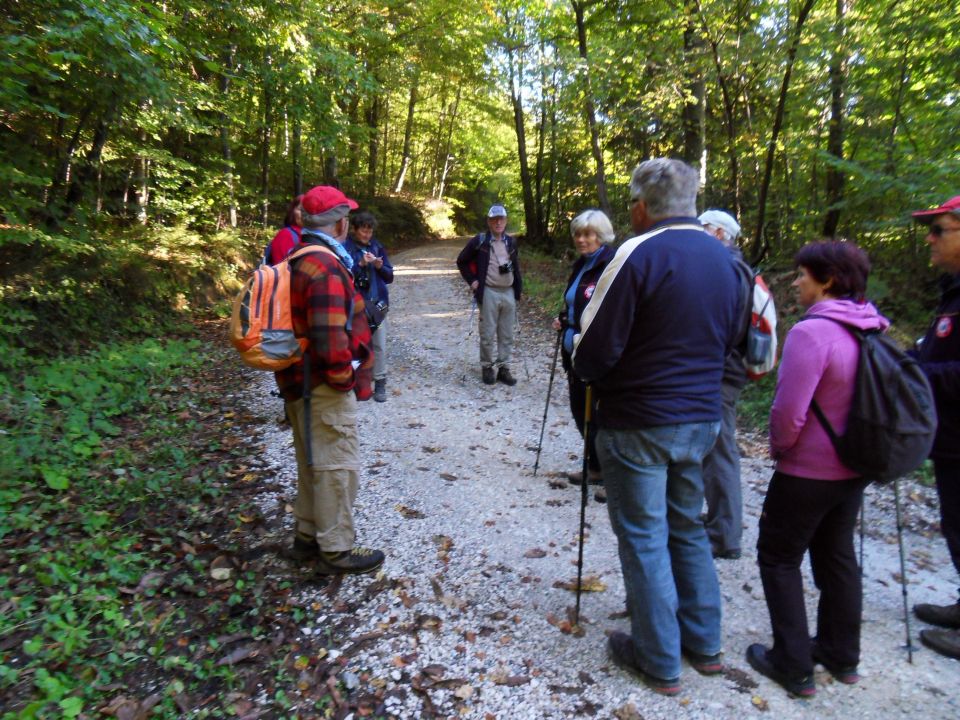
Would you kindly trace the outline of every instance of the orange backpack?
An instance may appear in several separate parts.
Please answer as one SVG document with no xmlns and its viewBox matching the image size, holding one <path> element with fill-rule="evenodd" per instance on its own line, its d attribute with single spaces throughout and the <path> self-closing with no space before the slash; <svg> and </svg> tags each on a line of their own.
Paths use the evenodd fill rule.
<svg viewBox="0 0 960 720">
<path fill-rule="evenodd" d="M 325 252 L 334 256 L 332 250 L 314 244 L 298 249 L 276 266 L 261 265 L 246 283 L 234 301 L 229 333 L 231 342 L 240 353 L 242 361 L 249 366 L 259 370 L 278 371 L 285 369 L 301 360 L 308 344 L 308 338 L 297 338 L 294 332 L 291 308 L 291 262 L 306 255 L 317 252 Z"/>
</svg>

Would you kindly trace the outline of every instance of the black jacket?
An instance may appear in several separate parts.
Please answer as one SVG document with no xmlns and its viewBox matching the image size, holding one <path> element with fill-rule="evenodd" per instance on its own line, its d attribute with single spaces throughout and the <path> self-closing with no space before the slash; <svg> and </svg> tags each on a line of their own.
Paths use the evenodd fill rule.
<svg viewBox="0 0 960 720">
<path fill-rule="evenodd" d="M 478 304 L 482 304 L 483 297 L 490 257 L 490 232 L 486 231 L 475 236 L 466 245 L 460 253 L 457 259 L 457 265 L 461 275 L 468 285 L 474 281 L 478 281 L 478 287 L 474 294 Z M 515 299 L 520 300 L 522 288 L 522 282 L 516 240 L 505 232 L 503 239 L 513 266 L 513 290 Z"/>
<path fill-rule="evenodd" d="M 931 456 L 935 459 L 960 460 L 960 274 L 943 277 L 941 301 L 936 310 L 935 317 L 922 342 L 916 355 L 931 384 L 934 393 L 938 418 L 938 428 Z"/>
<path fill-rule="evenodd" d="M 575 333 L 580 333 L 580 319 L 584 309 L 592 296 L 597 283 L 603 271 L 616 253 L 609 245 L 603 245 L 595 263 L 581 278 L 574 297 L 573 317 L 574 321 L 572 326 L 568 323 L 568 307 L 565 301 L 562 309 L 558 317 L 561 324 L 561 329 L 564 334 L 569 326 L 573 329 Z M 586 261 L 586 257 L 580 256 L 573 265 L 571 273 L 566 284 L 564 299 Z M 561 347 L 561 356 L 563 369 L 568 372 L 572 369 L 571 357 L 565 347 Z"/>
</svg>

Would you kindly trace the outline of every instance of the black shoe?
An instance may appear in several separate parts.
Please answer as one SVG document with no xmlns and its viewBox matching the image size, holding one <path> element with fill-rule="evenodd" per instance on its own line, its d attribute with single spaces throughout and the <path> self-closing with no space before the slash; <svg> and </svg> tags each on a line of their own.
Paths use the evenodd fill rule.
<svg viewBox="0 0 960 720">
<path fill-rule="evenodd" d="M 677 695 L 680 691 L 679 678 L 673 679 L 663 679 L 649 674 L 640 667 L 635 655 L 632 639 L 627 634 L 617 631 L 611 631 L 608 640 L 608 645 L 611 656 L 616 663 L 638 677 L 652 690 L 662 695 L 671 696 Z"/>
<path fill-rule="evenodd" d="M 496 378 L 496 380 L 508 386 L 516 386 L 517 381 L 511 373 L 508 367 L 503 366 L 499 368 Z"/>
<path fill-rule="evenodd" d="M 802 698 L 810 698 L 816 694 L 816 689 L 812 675 L 796 676 L 791 677 L 777 669 L 767 656 L 768 651 L 766 647 L 761 644 L 752 644 L 747 648 L 746 659 L 753 669 L 781 685 L 789 694 Z"/>
<path fill-rule="evenodd" d="M 318 573 L 327 575 L 340 574 L 364 574 L 374 571 L 383 564 L 385 557 L 383 552 L 366 548 L 356 547 L 348 551 L 328 552 L 320 551 L 320 561 L 318 565 Z"/>
<path fill-rule="evenodd" d="M 811 643 L 811 655 L 814 662 L 823 666 L 838 682 L 851 685 L 857 683 L 860 678 L 857 665 L 842 665 L 835 663 L 825 656 L 819 645 L 815 642 Z"/>
<path fill-rule="evenodd" d="M 304 562 L 316 559 L 320 556 L 320 550 L 314 538 L 300 533 L 296 533 L 291 547 L 288 548 L 281 554 L 288 559 L 297 562 Z"/>
<path fill-rule="evenodd" d="M 373 398 L 375 402 L 381 403 L 386 402 L 386 379 L 375 380 L 375 384 Z"/>
<path fill-rule="evenodd" d="M 960 659 L 960 631 L 953 629 L 925 629 L 920 632 L 920 639 L 923 644 L 940 654 L 951 658 Z"/>
<path fill-rule="evenodd" d="M 489 385 L 493 385 L 496 381 L 495 373 L 492 367 L 482 367 L 482 379 L 483 383 Z"/>
<path fill-rule="evenodd" d="M 682 654 L 688 661 L 693 668 L 699 673 L 706 676 L 721 674 L 724 669 L 724 664 L 722 660 L 722 653 L 718 653 L 711 655 L 706 655 L 695 653 L 684 648 L 681 648 Z"/>
<path fill-rule="evenodd" d="M 738 560 L 742 558 L 742 553 L 740 549 L 720 550 L 714 547 L 712 550 L 712 554 L 715 559 L 719 559 Z"/>
<path fill-rule="evenodd" d="M 951 629 L 960 629 L 960 603 L 950 605 L 942 606 L 930 604 L 918 604 L 914 606 L 914 613 L 921 620 L 928 623 Z"/>
<path fill-rule="evenodd" d="M 603 504 L 607 504 L 607 496 L 605 487 L 598 488 L 594 494 L 594 500 L 599 503 Z"/>
<path fill-rule="evenodd" d="M 592 485 L 603 486 L 603 479 L 600 471 L 589 469 L 587 475 L 588 485 Z M 568 483 L 575 486 L 581 486 L 583 481 L 583 473 L 579 471 L 567 473 Z"/>
</svg>

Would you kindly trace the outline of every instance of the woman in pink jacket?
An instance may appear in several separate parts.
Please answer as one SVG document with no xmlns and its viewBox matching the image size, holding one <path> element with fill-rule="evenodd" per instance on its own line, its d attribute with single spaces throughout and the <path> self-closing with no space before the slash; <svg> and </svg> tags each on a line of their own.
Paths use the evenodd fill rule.
<svg viewBox="0 0 960 720">
<path fill-rule="evenodd" d="M 840 682 L 850 684 L 858 682 L 862 593 L 861 578 L 854 547 L 853 531 L 866 480 L 842 464 L 824 428 L 810 409 L 815 399 L 831 424 L 842 435 L 850 408 L 859 354 L 859 342 L 845 326 L 885 330 L 890 323 L 864 298 L 870 266 L 866 253 L 851 242 L 823 241 L 806 244 L 794 257 L 799 273 L 794 283 L 799 301 L 808 311 L 786 336 L 770 418 L 770 449 L 777 466 L 768 488 L 759 525 L 758 561 L 773 633 L 773 646 L 750 645 L 746 658 L 754 669 L 774 680 L 792 694 L 803 697 L 815 695 L 814 662 L 822 665 Z M 800 564 L 808 550 L 815 583 L 820 592 L 816 637 L 809 637 Z"/>
</svg>

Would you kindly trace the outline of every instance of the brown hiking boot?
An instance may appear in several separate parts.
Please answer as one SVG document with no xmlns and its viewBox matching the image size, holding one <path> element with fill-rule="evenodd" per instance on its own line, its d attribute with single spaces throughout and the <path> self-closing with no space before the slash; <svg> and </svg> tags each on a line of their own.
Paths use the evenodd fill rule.
<svg viewBox="0 0 960 720">
<path fill-rule="evenodd" d="M 931 604 L 922 603 L 914 606 L 914 614 L 922 621 L 942 627 L 953 629 L 960 629 L 960 603 L 942 606 Z"/>
<path fill-rule="evenodd" d="M 320 556 L 320 549 L 313 537 L 296 532 L 295 534 L 292 546 L 285 549 L 280 553 L 282 557 L 295 562 L 305 562 L 314 560 Z"/>
<path fill-rule="evenodd" d="M 920 638 L 923 644 L 939 653 L 940 654 L 951 658 L 960 659 L 960 631 L 947 629 L 925 629 L 920 632 Z"/>
<path fill-rule="evenodd" d="M 361 547 L 355 547 L 349 551 L 329 552 L 321 551 L 318 566 L 318 572 L 325 575 L 346 574 L 363 574 L 373 572 L 383 564 L 385 557 L 382 551 Z"/>
<path fill-rule="evenodd" d="M 587 475 L 588 485 L 603 485 L 603 479 L 600 471 L 589 469 Z M 582 485 L 583 477 L 583 473 L 579 471 L 567 473 L 569 484 L 576 486 Z"/>
</svg>

